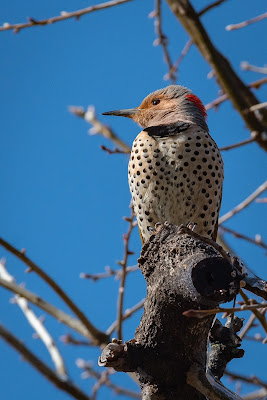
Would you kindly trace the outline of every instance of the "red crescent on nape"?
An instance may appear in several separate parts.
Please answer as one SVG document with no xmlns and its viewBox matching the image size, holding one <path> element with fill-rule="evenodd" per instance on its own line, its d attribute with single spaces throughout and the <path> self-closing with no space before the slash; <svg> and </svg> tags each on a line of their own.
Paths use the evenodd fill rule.
<svg viewBox="0 0 267 400">
<path fill-rule="evenodd" d="M 207 118 L 207 113 L 205 107 L 202 102 L 197 96 L 193 94 L 190 94 L 186 96 L 187 98 L 197 106 L 205 118 Z"/>
</svg>

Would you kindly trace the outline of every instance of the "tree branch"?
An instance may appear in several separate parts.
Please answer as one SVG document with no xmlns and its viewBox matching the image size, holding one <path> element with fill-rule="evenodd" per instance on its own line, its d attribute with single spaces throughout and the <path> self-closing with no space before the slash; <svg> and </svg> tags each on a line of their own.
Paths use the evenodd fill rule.
<svg viewBox="0 0 267 400">
<path fill-rule="evenodd" d="M 254 310 L 263 309 L 267 308 L 267 303 L 261 303 L 263 304 L 243 305 L 240 307 L 225 308 L 221 308 L 219 307 L 215 309 L 203 310 L 197 310 L 191 309 L 184 312 L 183 315 L 190 317 L 199 318 L 203 318 L 209 315 L 213 315 L 219 313 L 226 313 L 227 315 L 239 312 L 250 310 Z M 266 331 L 266 326 L 265 329 Z"/>
<path fill-rule="evenodd" d="M 225 29 L 228 31 L 235 30 L 242 28 L 251 24 L 254 23 L 258 22 L 266 18 L 267 18 L 267 12 L 251 19 L 237 24 L 233 24 L 227 25 Z"/>
<path fill-rule="evenodd" d="M 215 73 L 218 81 L 224 92 L 229 98 L 245 122 L 249 130 L 258 132 L 257 143 L 267 152 L 267 137 L 266 133 L 267 127 L 267 110 L 263 109 L 252 113 L 244 113 L 244 110 L 248 109 L 252 106 L 259 103 L 258 99 L 236 74 L 229 62 L 215 47 L 207 33 L 197 13 L 192 6 L 189 0 L 167 0 L 168 4 L 175 15 L 179 20 L 205 59 L 211 66 Z"/>
<path fill-rule="evenodd" d="M 39 20 L 29 17 L 28 22 L 24 23 L 12 24 L 6 22 L 0 27 L 0 31 L 12 30 L 16 33 L 23 29 L 35 26 L 43 26 L 48 25 L 65 20 L 72 18 L 74 18 L 77 20 L 82 16 L 89 13 L 100 10 L 105 9 L 125 3 L 132 0 L 113 0 L 108 2 L 96 5 L 91 6 L 83 9 L 71 12 L 61 11 L 61 15 L 48 18 L 48 19 Z"/>
<path fill-rule="evenodd" d="M 248 139 L 245 140 L 232 145 L 225 146 L 220 148 L 220 151 L 226 151 L 237 148 L 256 141 L 256 138 L 254 134 L 253 136 Z"/>
<path fill-rule="evenodd" d="M 65 378 L 67 377 L 67 371 L 64 362 L 63 358 L 60 353 L 53 339 L 41 320 L 35 314 L 30 308 L 26 299 L 17 295 L 15 297 L 15 301 L 18 305 L 25 316 L 29 323 L 35 331 L 38 336 L 44 344 L 48 351 L 55 366 L 56 370 L 58 374 Z M 6 269 L 4 260 L 0 260 L 0 277 L 5 280 L 9 282 L 15 282 L 14 277 L 10 275 Z"/>
<path fill-rule="evenodd" d="M 21 296 L 37 306 L 55 318 L 60 322 L 84 336 L 91 339 L 91 335 L 89 334 L 87 329 L 79 320 L 72 317 L 44 300 L 39 296 L 18 285 L 13 282 L 8 282 L 0 277 L 0 286 L 1 286 L 10 291 Z"/>
<path fill-rule="evenodd" d="M 38 275 L 51 287 L 80 320 L 86 328 L 92 342 L 97 345 L 108 343 L 109 339 L 105 333 L 100 331 L 92 325 L 85 315 L 70 298 L 51 277 L 47 274 L 30 259 L 26 256 L 24 251 L 20 251 L 4 240 L 5 239 L 0 238 L 0 245 L 4 247 L 8 251 L 12 253 L 24 263 L 29 266 L 30 270 L 34 271 Z"/>
<path fill-rule="evenodd" d="M 223 223 L 232 217 L 245 208 L 250 204 L 262 193 L 266 190 L 267 190 L 267 181 L 266 181 L 261 185 L 247 198 L 243 201 L 237 206 L 235 208 L 224 215 L 219 219 L 219 225 Z"/>
<path fill-rule="evenodd" d="M 142 308 L 143 308 L 144 303 L 145 299 L 142 299 L 141 301 L 136 304 L 136 305 L 129 309 L 126 309 L 122 317 L 122 321 L 123 321 L 129 318 L 136 312 Z M 118 329 L 118 320 L 117 320 L 113 322 L 107 330 L 106 332 L 109 336 L 110 335 L 117 329 Z"/>
<path fill-rule="evenodd" d="M 173 70 L 173 66 L 168 49 L 168 38 L 163 34 L 162 27 L 162 21 L 161 4 L 161 0 L 155 0 L 155 10 L 152 14 L 152 15 L 155 19 L 154 26 L 155 24 L 155 30 L 158 37 L 154 42 L 154 45 L 161 45 L 163 50 L 164 58 L 165 61 L 168 67 L 168 79 L 170 79 L 171 83 L 175 85 L 176 79 L 175 69 Z"/>
<path fill-rule="evenodd" d="M 199 12 L 198 15 L 200 17 L 210 10 L 216 7 L 217 7 L 223 3 L 227 1 L 228 0 L 219 0 L 215 1 L 208 5 Z"/>
<path fill-rule="evenodd" d="M 0 336 L 9 344 L 21 354 L 25 360 L 26 360 L 45 377 L 58 388 L 67 393 L 77 400 L 90 400 L 90 398 L 77 387 L 72 384 L 69 380 L 60 379 L 58 375 L 52 370 L 43 362 L 38 358 L 20 341 L 1 324 L 0 325 Z"/>
<path fill-rule="evenodd" d="M 117 314 L 117 325 L 118 337 L 121 341 L 122 337 L 122 333 L 123 311 L 124 295 L 125 289 L 125 285 L 127 272 L 127 268 L 128 258 L 131 253 L 129 250 L 129 242 L 132 231 L 136 225 L 135 221 L 134 223 L 135 216 L 132 205 L 131 207 L 131 216 L 128 220 L 129 224 L 128 232 L 125 234 L 123 238 L 124 242 L 124 255 L 123 259 L 120 263 L 122 270 L 121 280 L 120 284 L 118 297 Z"/>
<path fill-rule="evenodd" d="M 86 111 L 83 107 L 73 106 L 69 106 L 69 111 L 78 117 L 83 118 L 85 121 L 93 126 L 88 132 L 92 135 L 96 134 L 100 134 L 107 139 L 112 141 L 112 142 L 126 153 L 131 153 L 131 148 L 126 143 L 115 134 L 108 125 L 103 124 L 97 117 L 93 106 L 89 106 Z"/>
<path fill-rule="evenodd" d="M 267 382 L 265 382 L 261 380 L 255 376 L 248 377 L 243 375 L 239 374 L 226 370 L 225 373 L 225 375 L 229 377 L 233 380 L 240 380 L 247 383 L 255 385 L 261 386 L 267 389 Z"/>
<path fill-rule="evenodd" d="M 267 322 L 265 316 L 265 310 L 267 306 L 267 303 L 265 303 L 263 308 L 261 309 L 257 309 L 260 307 L 252 307 L 255 305 L 250 305 L 250 302 L 248 296 L 241 290 L 240 289 L 240 294 L 246 304 L 241 307 L 251 307 L 251 310 L 258 320 L 263 328 L 266 334 L 267 334 Z"/>
<path fill-rule="evenodd" d="M 229 228 L 221 225 L 220 228 L 223 232 L 226 232 L 232 234 L 234 237 L 242 239 L 247 241 L 251 243 L 261 247 L 267 250 L 267 244 L 265 244 L 262 240 L 260 235 L 258 235 L 257 234 L 255 239 L 249 237 L 243 234 Z M 257 236 L 259 236 L 259 238 L 257 238 Z"/>
</svg>

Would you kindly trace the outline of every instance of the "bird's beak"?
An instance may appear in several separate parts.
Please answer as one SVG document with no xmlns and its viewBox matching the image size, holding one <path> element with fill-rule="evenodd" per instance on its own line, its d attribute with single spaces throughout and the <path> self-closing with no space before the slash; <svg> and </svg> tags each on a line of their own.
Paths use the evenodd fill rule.
<svg viewBox="0 0 267 400">
<path fill-rule="evenodd" d="M 108 115 L 121 116 L 131 118 L 135 115 L 140 113 L 141 110 L 137 108 L 132 108 L 134 109 L 130 109 L 116 110 L 102 113 L 102 115 Z"/>
</svg>

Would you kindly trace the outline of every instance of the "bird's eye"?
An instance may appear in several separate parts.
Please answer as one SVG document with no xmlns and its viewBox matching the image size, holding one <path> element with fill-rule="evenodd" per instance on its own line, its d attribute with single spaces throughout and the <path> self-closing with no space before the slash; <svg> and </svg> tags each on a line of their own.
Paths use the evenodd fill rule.
<svg viewBox="0 0 267 400">
<path fill-rule="evenodd" d="M 160 103 L 160 99 L 156 99 L 152 100 L 152 105 L 156 105 Z"/>
</svg>

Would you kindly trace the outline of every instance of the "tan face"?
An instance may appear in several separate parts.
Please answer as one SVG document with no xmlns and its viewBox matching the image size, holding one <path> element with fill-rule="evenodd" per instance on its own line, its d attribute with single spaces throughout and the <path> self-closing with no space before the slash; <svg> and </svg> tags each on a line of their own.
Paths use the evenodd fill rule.
<svg viewBox="0 0 267 400">
<path fill-rule="evenodd" d="M 159 124 L 162 120 L 162 118 L 167 116 L 167 115 L 172 113 L 177 107 L 178 103 L 178 99 L 169 99 L 163 94 L 151 94 L 145 98 L 137 109 L 141 111 L 132 115 L 132 119 L 144 128 L 153 124 Z"/>
</svg>

